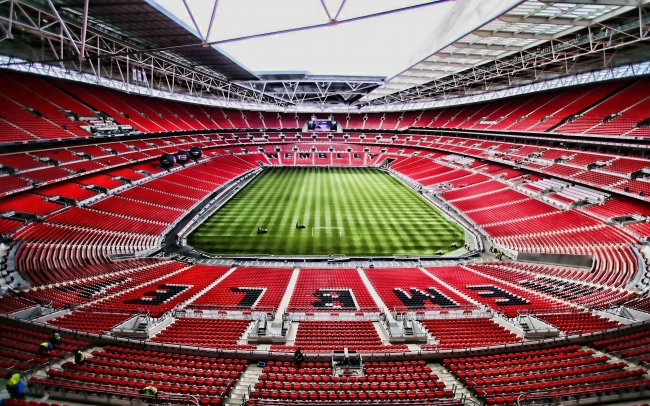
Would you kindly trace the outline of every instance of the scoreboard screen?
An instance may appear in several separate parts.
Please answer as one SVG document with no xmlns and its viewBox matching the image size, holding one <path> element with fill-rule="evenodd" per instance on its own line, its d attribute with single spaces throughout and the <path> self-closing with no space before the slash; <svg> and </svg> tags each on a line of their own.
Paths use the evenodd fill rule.
<svg viewBox="0 0 650 406">
<path fill-rule="evenodd" d="M 314 120 L 314 131 L 319 132 L 328 132 L 332 130 L 331 121 L 327 120 Z"/>
</svg>

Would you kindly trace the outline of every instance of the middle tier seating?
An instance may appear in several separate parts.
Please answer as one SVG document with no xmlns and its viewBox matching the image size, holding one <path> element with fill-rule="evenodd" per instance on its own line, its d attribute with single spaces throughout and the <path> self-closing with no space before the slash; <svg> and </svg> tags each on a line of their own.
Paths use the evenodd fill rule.
<svg viewBox="0 0 650 406">
<path fill-rule="evenodd" d="M 288 352 L 293 353 L 297 348 L 301 348 L 304 352 L 329 352 L 345 348 L 362 352 L 384 353 L 409 351 L 407 345 L 383 345 L 372 321 L 302 321 L 298 324 L 298 328 L 294 345 L 281 346 L 277 345 L 271 346 L 271 352 Z"/>
<path fill-rule="evenodd" d="M 483 317 L 468 317 L 464 318 L 454 318 L 432 319 L 420 320 L 421 324 L 428 332 L 433 337 L 438 340 L 438 344 L 424 344 L 420 347 L 424 350 L 431 349 L 458 349 L 488 346 L 521 342 L 523 338 L 508 330 L 491 319 Z"/>
<path fill-rule="evenodd" d="M 237 342 L 246 331 L 250 324 L 250 320 L 213 319 L 191 318 L 182 318 L 176 320 L 168 326 L 151 338 L 152 341 L 191 346 L 214 348 L 235 349 L 255 349 L 256 345 L 240 344 Z"/>
</svg>

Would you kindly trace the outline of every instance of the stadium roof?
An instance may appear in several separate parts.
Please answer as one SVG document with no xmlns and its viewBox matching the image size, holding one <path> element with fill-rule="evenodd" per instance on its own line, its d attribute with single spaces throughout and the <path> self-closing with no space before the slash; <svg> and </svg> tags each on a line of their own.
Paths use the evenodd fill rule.
<svg viewBox="0 0 650 406">
<path fill-rule="evenodd" d="M 255 73 L 286 73 L 305 72 L 311 75 L 331 75 L 391 77 L 430 54 L 431 41 L 460 36 L 505 11 L 521 0 L 466 0 L 462 1 L 428 0 L 304 0 L 149 0 L 163 8 L 177 21 L 206 43 L 215 47 L 227 54 Z M 456 18 L 462 9 L 462 18 Z"/>
<path fill-rule="evenodd" d="M 0 61 L 8 68 L 31 71 L 111 86 L 127 91 L 178 98 L 183 97 L 242 108 L 277 109 L 387 109 L 422 108 L 427 103 L 464 99 L 540 83 L 564 85 L 572 80 L 555 81 L 595 71 L 592 80 L 605 80 L 646 71 L 620 68 L 650 61 L 650 49 L 647 44 L 650 15 L 647 0 L 382 0 L 0 0 L 0 32 L 9 40 L 0 40 Z"/>
<path fill-rule="evenodd" d="M 437 51 L 392 78 L 383 86 L 365 97 L 362 101 L 373 101 L 386 96 L 383 101 L 405 101 L 399 97 L 414 93 L 402 91 L 413 89 L 420 94 L 424 89 L 422 85 L 441 91 L 456 86 L 467 86 L 467 80 L 458 80 L 454 76 L 460 73 L 469 73 L 475 81 L 489 82 L 497 76 L 512 76 L 513 72 L 530 70 L 555 62 L 563 62 L 568 58 L 575 60 L 583 54 L 603 51 L 647 39 L 643 34 L 622 42 L 611 40 L 616 36 L 627 31 L 613 19 L 628 13 L 637 13 L 640 19 L 644 18 L 643 5 L 647 4 L 649 0 L 527 0 L 468 34 L 454 41 L 440 44 Z M 500 71 L 484 77 L 486 67 L 498 66 L 500 62 L 514 56 L 523 59 L 525 55 L 532 55 L 533 62 L 520 60 L 516 62 L 519 66 L 501 67 Z M 644 23 L 631 24 L 628 28 L 642 34 Z M 550 48 L 545 56 L 538 52 L 544 48 Z"/>
</svg>

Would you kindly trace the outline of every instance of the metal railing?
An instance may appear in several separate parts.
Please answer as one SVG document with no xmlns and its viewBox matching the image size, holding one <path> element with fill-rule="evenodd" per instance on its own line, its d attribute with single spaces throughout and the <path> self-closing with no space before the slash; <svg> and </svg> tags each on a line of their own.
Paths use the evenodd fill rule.
<svg viewBox="0 0 650 406">
<path fill-rule="evenodd" d="M 154 399 L 152 396 L 146 395 L 133 390 L 121 390 L 95 387 L 91 389 L 84 384 L 59 381 L 54 382 L 47 379 L 33 378 L 27 384 L 29 392 L 35 395 L 42 395 L 47 392 L 50 398 L 61 398 L 65 399 L 70 398 L 77 399 L 82 398 L 84 402 L 94 402 L 101 401 L 104 403 L 119 400 L 127 401 L 132 404 L 134 402 L 148 403 Z M 159 393 L 155 402 L 160 405 L 201 406 L 196 396 L 188 394 Z"/>
</svg>

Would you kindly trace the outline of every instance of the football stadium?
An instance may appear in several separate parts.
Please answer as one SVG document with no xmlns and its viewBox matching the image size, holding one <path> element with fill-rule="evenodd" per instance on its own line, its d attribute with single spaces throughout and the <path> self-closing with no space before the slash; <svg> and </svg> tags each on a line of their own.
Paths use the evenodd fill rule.
<svg viewBox="0 0 650 406">
<path fill-rule="evenodd" d="M 210 406 L 343 406 L 388 405 L 486 406 L 649 405 L 650 397 L 650 0 L 0 0 L 0 404 L 8 406 L 149 405 Z"/>
</svg>

